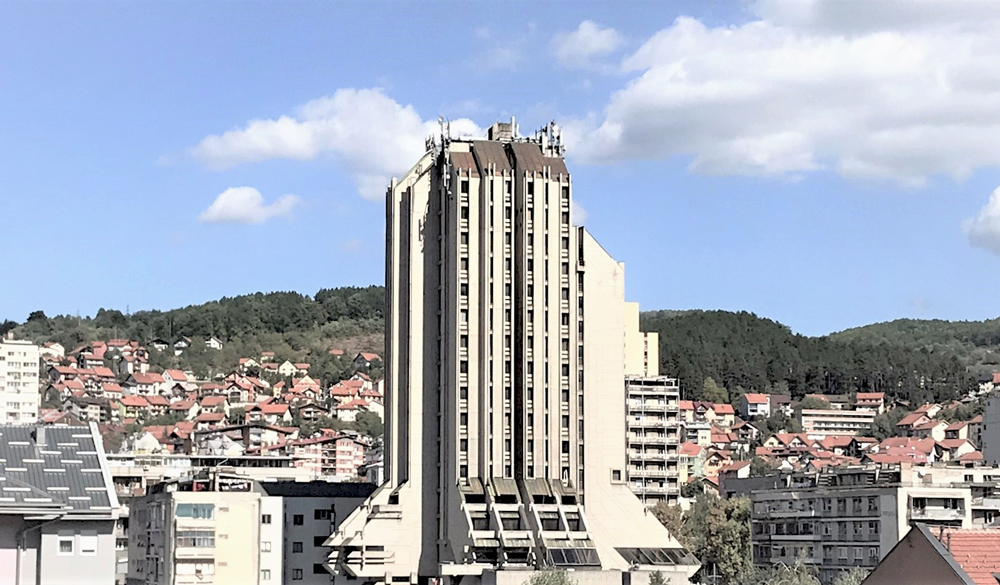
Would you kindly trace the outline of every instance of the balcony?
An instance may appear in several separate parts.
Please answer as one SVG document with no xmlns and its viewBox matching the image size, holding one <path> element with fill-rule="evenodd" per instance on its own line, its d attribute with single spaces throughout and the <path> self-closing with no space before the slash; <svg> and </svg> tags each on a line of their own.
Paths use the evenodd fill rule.
<svg viewBox="0 0 1000 585">
<path fill-rule="evenodd" d="M 922 521 L 962 521 L 965 515 L 963 510 L 940 508 L 926 508 L 922 509 L 912 508 L 908 511 L 908 516 L 909 520 Z"/>
</svg>

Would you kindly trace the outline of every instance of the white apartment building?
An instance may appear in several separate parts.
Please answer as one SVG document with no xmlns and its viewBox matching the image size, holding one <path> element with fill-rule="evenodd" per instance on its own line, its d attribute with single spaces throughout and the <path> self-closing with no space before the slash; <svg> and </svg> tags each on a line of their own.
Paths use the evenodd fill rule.
<svg viewBox="0 0 1000 585">
<path fill-rule="evenodd" d="M 826 468 L 819 473 L 782 475 L 775 486 L 751 490 L 753 556 L 756 565 L 791 564 L 801 557 L 805 563 L 816 566 L 823 584 L 831 583 L 841 572 L 856 566 L 874 567 L 917 522 L 931 526 L 984 527 L 1000 518 L 1000 468 L 947 466 L 869 465 L 844 468 Z M 744 479 L 747 485 L 760 484 L 764 478 Z M 727 492 L 741 480 L 726 480 Z"/>
<path fill-rule="evenodd" d="M 864 435 L 870 432 L 871 426 L 877 412 L 872 410 L 842 410 L 802 409 L 800 415 L 802 431 L 812 438 L 821 438 L 829 436 L 847 436 Z"/>
<path fill-rule="evenodd" d="M 646 505 L 654 505 L 662 501 L 677 505 L 680 496 L 679 473 L 678 463 L 680 438 L 679 415 L 679 383 L 677 379 L 666 377 L 630 376 L 626 378 L 628 470 L 628 480 L 630 488 Z"/>
<path fill-rule="evenodd" d="M 0 339 L 0 423 L 9 424 L 34 424 L 38 417 L 40 386 L 39 388 L 40 348 L 27 340 Z"/>
<path fill-rule="evenodd" d="M 336 523 L 357 508 L 374 489 L 370 484 L 315 482 L 254 482 L 244 477 L 214 473 L 201 478 L 190 477 L 157 485 L 153 494 L 132 501 L 129 542 L 127 585 L 204 585 L 237 583 L 255 585 L 281 585 L 285 584 L 328 585 L 332 578 L 325 565 L 329 550 L 323 545 Z"/>
<path fill-rule="evenodd" d="M 330 568 L 339 582 L 360 579 L 376 584 L 441 578 L 442 583 L 505 585 L 524 582 L 532 569 L 552 566 L 587 572 L 588 583 L 621 584 L 627 574 L 633 583 L 644 583 L 652 569 L 661 571 L 670 583 L 685 583 L 699 565 L 629 491 L 626 440 L 626 312 L 623 265 L 612 258 L 585 229 L 572 226 L 572 181 L 563 159 L 560 133 L 553 123 L 531 138 L 520 137 L 514 121 L 492 125 L 486 140 L 428 139 L 426 154 L 387 190 L 386 442 L 385 447 L 386 483 L 332 534 Z"/>
</svg>

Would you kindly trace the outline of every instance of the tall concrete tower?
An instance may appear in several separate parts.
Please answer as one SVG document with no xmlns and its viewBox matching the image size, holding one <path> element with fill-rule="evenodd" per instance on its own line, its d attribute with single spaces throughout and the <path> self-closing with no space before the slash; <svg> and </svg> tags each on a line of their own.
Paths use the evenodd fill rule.
<svg viewBox="0 0 1000 585">
<path fill-rule="evenodd" d="M 625 439 L 625 339 L 624 271 L 584 229 L 572 226 L 572 182 L 563 157 L 559 130 L 553 123 L 529 138 L 522 138 L 514 121 L 492 125 L 485 140 L 429 139 L 427 152 L 401 180 L 392 182 L 387 192 L 386 440 L 386 483 L 330 537 L 330 569 L 335 575 L 388 584 L 438 578 L 475 584 L 523 583 L 526 569 L 552 567 L 589 572 L 586 578 L 621 585 L 624 573 L 634 573 L 639 582 L 653 568 L 682 584 L 699 566 L 628 490 Z"/>
</svg>

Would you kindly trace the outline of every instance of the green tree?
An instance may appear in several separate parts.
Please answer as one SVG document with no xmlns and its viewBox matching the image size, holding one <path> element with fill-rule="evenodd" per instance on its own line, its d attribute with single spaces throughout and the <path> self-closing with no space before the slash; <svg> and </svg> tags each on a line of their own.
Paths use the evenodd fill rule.
<svg viewBox="0 0 1000 585">
<path fill-rule="evenodd" d="M 652 572 L 649 577 L 649 585 L 667 585 L 667 582 L 662 572 L 657 570 Z"/>
<path fill-rule="evenodd" d="M 860 585 L 868 576 L 870 572 L 869 570 L 861 567 L 855 567 L 847 571 L 842 573 L 833 581 L 833 585 Z"/>
<path fill-rule="evenodd" d="M 551 569 L 547 569 L 542 571 L 534 572 L 524 583 L 524 585 L 576 585 L 576 580 L 571 577 L 565 570 Z"/>
<path fill-rule="evenodd" d="M 759 477 L 768 475 L 778 470 L 779 467 L 777 463 L 771 460 L 762 458 L 758 456 L 754 456 L 751 460 L 750 471 L 750 475 L 754 477 Z"/>
<path fill-rule="evenodd" d="M 242 424 L 245 420 L 245 407 L 232 407 L 229 412 L 227 417 L 227 421 L 231 424 Z"/>
<path fill-rule="evenodd" d="M 706 377 L 702 386 L 702 393 L 700 399 L 703 400 L 714 403 L 729 403 L 729 397 L 728 393 L 724 387 L 718 385 L 712 377 Z"/>
<path fill-rule="evenodd" d="M 827 401 L 817 397 L 811 396 L 807 396 L 800 401 L 800 409 L 821 410 L 828 410 L 832 408 L 831 404 Z"/>
<path fill-rule="evenodd" d="M 651 508 L 651 512 L 657 520 L 666 527 L 669 533 L 683 545 L 687 546 L 688 537 L 685 530 L 684 521 L 684 514 L 680 507 L 676 505 L 670 505 L 664 501 L 660 501 Z"/>
<path fill-rule="evenodd" d="M 376 413 L 368 411 L 358 413 L 355 422 L 355 428 L 360 432 L 373 438 L 377 438 L 382 437 L 384 430 L 384 426 L 382 420 Z"/>
</svg>

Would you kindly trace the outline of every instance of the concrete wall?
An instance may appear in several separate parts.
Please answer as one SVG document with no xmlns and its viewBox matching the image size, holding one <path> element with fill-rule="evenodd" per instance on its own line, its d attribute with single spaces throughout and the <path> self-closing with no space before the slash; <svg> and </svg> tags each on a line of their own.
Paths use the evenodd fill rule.
<svg viewBox="0 0 1000 585">
<path fill-rule="evenodd" d="M 114 534 L 114 520 L 104 521 L 62 521 L 45 525 L 41 530 L 41 542 L 38 561 L 38 574 L 39 582 L 45 585 L 106 585 L 115 581 L 116 559 L 116 538 Z M 97 549 L 95 555 L 83 555 L 81 549 L 81 536 L 97 536 Z M 73 538 L 74 543 L 72 555 L 59 554 L 59 539 L 68 537 Z"/>
</svg>

